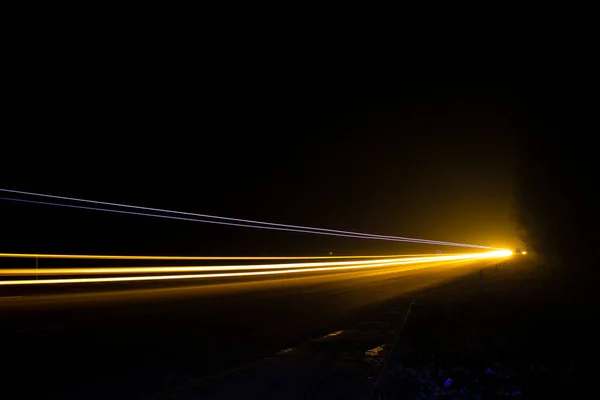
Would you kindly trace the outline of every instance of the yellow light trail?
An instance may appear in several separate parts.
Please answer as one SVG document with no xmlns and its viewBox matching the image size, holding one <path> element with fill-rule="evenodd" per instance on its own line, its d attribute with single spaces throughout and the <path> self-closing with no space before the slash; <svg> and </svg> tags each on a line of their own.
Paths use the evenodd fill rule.
<svg viewBox="0 0 600 400">
<path fill-rule="evenodd" d="M 497 258 L 510 256 L 512 252 L 504 250 L 466 255 L 462 255 L 427 257 L 417 257 L 409 259 L 403 259 L 338 263 L 313 263 L 308 267 L 299 268 L 297 264 L 293 267 L 289 266 L 295 264 L 284 264 L 270 265 L 270 267 L 277 270 L 265 271 L 241 272 L 213 273 L 176 275 L 148 276 L 127 277 L 93 278 L 52 279 L 36 280 L 26 280 L 0 281 L 0 285 L 56 284 L 65 283 L 121 282 L 132 281 L 140 281 L 186 279 L 199 279 L 266 275 L 300 273 L 360 269 L 384 266 L 408 265 L 432 262 L 441 262 L 457 260 L 471 260 L 487 258 Z M 257 266 L 233 266 L 234 268 L 249 267 Z M 205 267 L 179 267 L 183 268 L 207 268 Z M 115 268 L 115 273 L 119 273 L 120 268 Z M 168 271 L 175 271 L 169 267 Z M 265 266 L 260 266 L 262 270 Z M 143 268 L 144 270 L 153 268 Z"/>
<path fill-rule="evenodd" d="M 235 265 L 213 266 L 184 266 L 162 267 L 131 267 L 85 268 L 48 268 L 36 269 L 32 268 L 22 269 L 0 269 L 0 275 L 64 275 L 107 274 L 126 274 L 149 273 L 180 272 L 242 271 L 247 270 L 282 269 L 326 267 L 368 264 L 379 263 L 383 262 L 388 263 L 417 260 L 422 258 L 403 258 L 401 259 L 393 259 L 361 261 L 331 262 L 295 263 L 271 264 Z"/>
<path fill-rule="evenodd" d="M 61 259 L 108 259 L 131 260 L 293 260 L 316 259 L 353 259 L 370 258 L 374 259 L 379 258 L 393 258 L 415 256 L 427 256 L 435 254 L 393 255 L 356 256 L 349 255 L 345 256 L 278 256 L 269 257 L 227 256 L 220 257 L 218 256 L 130 256 L 108 255 L 78 255 L 56 254 L 40 254 L 18 253 L 0 253 L 0 257 L 9 258 L 38 258 Z"/>
<path fill-rule="evenodd" d="M 15 285 L 38 284 L 82 283 L 103 282 L 145 281 L 158 280 L 191 279 L 219 278 L 224 277 L 256 276 L 263 275 L 286 274 L 307 272 L 320 271 L 343 270 L 366 268 L 380 266 L 398 265 L 396 264 L 383 263 L 385 264 L 372 264 L 364 266 L 355 266 L 329 267 L 309 269 L 286 269 L 274 271 L 241 272 L 233 273 L 202 274 L 188 275 L 147 276 L 135 277 L 99 278 L 54 279 L 37 280 L 0 281 L 0 285 Z"/>
<path fill-rule="evenodd" d="M 302 263 L 263 264 L 243 265 L 209 266 L 186 266 L 152 267 L 125 267 L 91 268 L 48 268 L 36 269 L 32 268 L 12 269 L 0 269 L 0 275 L 85 275 L 108 274 L 127 274 L 150 273 L 179 272 L 200 272 L 257 270 L 272 269 L 307 268 L 324 267 L 332 267 L 352 265 L 366 265 L 376 263 L 419 262 L 438 261 L 448 259 L 456 259 L 456 257 L 471 257 L 474 255 L 454 255 L 452 256 L 436 256 L 406 257 L 402 258 L 359 261 L 322 262 Z"/>
</svg>

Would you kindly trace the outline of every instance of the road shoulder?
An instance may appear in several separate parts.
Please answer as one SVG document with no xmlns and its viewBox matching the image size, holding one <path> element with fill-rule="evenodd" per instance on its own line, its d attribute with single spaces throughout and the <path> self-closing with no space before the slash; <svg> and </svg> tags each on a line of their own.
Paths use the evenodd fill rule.
<svg viewBox="0 0 600 400">
<path fill-rule="evenodd" d="M 584 378 L 585 361 L 581 346 L 574 345 L 583 316 L 573 312 L 575 305 L 566 300 L 565 287 L 555 278 L 531 263 L 512 260 L 467 277 L 422 293 L 415 301 L 407 324 L 387 364 L 378 393 L 380 399 L 403 398 L 438 398 L 461 399 L 492 398 L 528 398 L 571 397 Z"/>
<path fill-rule="evenodd" d="M 329 399 L 333 398 L 356 399 L 371 399 L 375 390 L 373 383 L 378 377 L 388 349 L 396 336 L 399 322 L 402 321 L 408 307 L 408 301 L 400 301 L 387 307 L 375 315 L 349 329 L 333 332 L 293 348 L 283 349 L 273 356 L 218 375 L 205 377 L 192 381 L 161 397 L 163 399 L 223 399 L 240 398 L 253 399 L 274 398 L 297 399 Z"/>
</svg>

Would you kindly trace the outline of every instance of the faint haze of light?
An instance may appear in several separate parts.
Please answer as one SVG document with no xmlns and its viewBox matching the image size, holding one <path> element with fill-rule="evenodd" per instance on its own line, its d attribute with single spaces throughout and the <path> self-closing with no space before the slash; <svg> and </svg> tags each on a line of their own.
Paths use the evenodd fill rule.
<svg viewBox="0 0 600 400">
<path fill-rule="evenodd" d="M 220 273 L 196 274 L 149 276 L 119 277 L 95 278 L 42 279 L 40 280 L 16 280 L 0 281 L 0 286 L 21 285 L 57 284 L 80 283 L 120 282 L 133 281 L 171 280 L 188 279 L 199 279 L 256 276 L 289 274 L 296 273 L 317 272 L 361 269 L 379 267 L 392 267 L 402 265 L 413 265 L 418 264 L 431 263 L 430 267 L 437 266 L 446 262 L 463 260 L 464 261 L 491 258 L 500 258 L 509 256 L 512 252 L 505 250 L 500 250 L 483 253 L 479 253 L 460 255 L 454 255 L 431 257 L 417 257 L 410 261 L 404 259 L 391 261 L 385 260 L 361 262 L 354 262 L 354 264 L 338 266 L 327 266 L 311 268 L 287 268 L 285 267 L 269 271 L 234 272 Z M 420 268 L 428 268 L 426 265 Z"/>
<path fill-rule="evenodd" d="M 400 239 L 436 244 L 448 243 L 448 245 L 461 246 L 480 248 L 492 248 L 488 246 L 481 246 L 469 244 L 448 242 L 442 241 L 402 237 L 396 236 L 380 235 L 340 230 L 312 227 L 284 224 L 258 221 L 252 220 L 218 216 L 162 209 L 138 206 L 92 200 L 52 195 L 5 189 L 0 188 L 0 191 L 42 197 L 82 202 L 137 209 L 151 211 L 155 211 L 174 214 L 186 215 L 205 218 L 224 220 L 254 224 L 316 231 L 365 236 L 381 238 Z"/>
<path fill-rule="evenodd" d="M 156 214 L 91 207 L 73 205 L 3 197 L 0 197 L 1 200 L 5 200 L 28 203 L 63 207 L 96 211 L 102 211 L 115 213 L 171 219 L 222 225 L 234 226 L 250 228 L 304 233 L 343 237 L 370 239 L 427 244 L 432 244 L 446 246 L 468 247 L 475 248 L 491 248 L 488 246 L 483 246 L 468 244 L 401 237 L 369 234 L 365 234 L 358 232 L 331 230 L 321 228 L 301 227 L 297 227 L 303 229 L 289 228 L 296 226 L 282 224 L 264 223 L 248 220 L 243 220 L 221 217 L 205 216 L 212 218 L 218 218 L 237 221 L 243 221 L 255 223 L 268 224 L 273 226 L 265 226 L 255 225 L 190 218 Z M 124 207 L 136 208 L 191 215 L 206 216 L 201 214 L 186 213 L 164 210 L 133 206 L 128 206 L 111 203 L 99 202 L 88 200 L 81 200 L 57 196 L 43 195 L 38 195 L 41 196 L 113 205 Z M 4 189 L 0 190 L 25 194 L 31 194 L 27 192 L 11 191 Z"/>
</svg>

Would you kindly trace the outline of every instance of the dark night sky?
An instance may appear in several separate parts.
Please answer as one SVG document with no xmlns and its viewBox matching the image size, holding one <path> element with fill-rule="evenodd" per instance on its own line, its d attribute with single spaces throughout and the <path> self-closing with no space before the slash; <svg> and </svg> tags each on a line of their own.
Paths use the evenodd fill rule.
<svg viewBox="0 0 600 400">
<path fill-rule="evenodd" d="M 374 58 L 368 63 L 333 57 L 245 53 L 227 57 L 159 58 L 154 54 L 128 54 L 48 49 L 42 45 L 33 60 L 23 61 L 9 111 L 14 124 L 4 136 L 2 187 L 185 211 L 366 232 L 512 247 L 518 244 L 510 214 L 516 148 L 522 125 L 522 101 L 518 77 L 499 66 L 483 61 L 468 68 L 456 65 L 389 63 Z M 269 232 L 76 210 L 60 210 L 53 207 L 16 204 L 1 201 L 2 251 L 176 254 L 279 254 L 399 252 L 432 250 L 397 243 Z"/>
</svg>

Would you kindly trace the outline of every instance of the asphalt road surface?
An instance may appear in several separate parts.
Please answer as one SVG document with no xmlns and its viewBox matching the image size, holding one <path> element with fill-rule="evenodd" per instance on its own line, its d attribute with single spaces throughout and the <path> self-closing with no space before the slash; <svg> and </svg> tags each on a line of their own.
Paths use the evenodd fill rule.
<svg viewBox="0 0 600 400">
<path fill-rule="evenodd" d="M 113 284 L 88 284 L 60 286 L 47 293 L 31 292 L 25 287 L 0 293 L 0 335 L 2 339 L 0 396 L 4 398 L 69 399 L 121 399 L 150 398 L 194 378 L 217 373 L 275 354 L 279 351 L 359 322 L 391 302 L 405 302 L 415 293 L 465 274 L 476 274 L 479 269 L 495 264 L 499 260 L 479 260 L 418 269 L 409 271 L 398 271 L 393 268 L 370 271 L 326 273 L 255 279 L 249 281 L 224 279 L 207 282 L 144 282 Z"/>
</svg>

